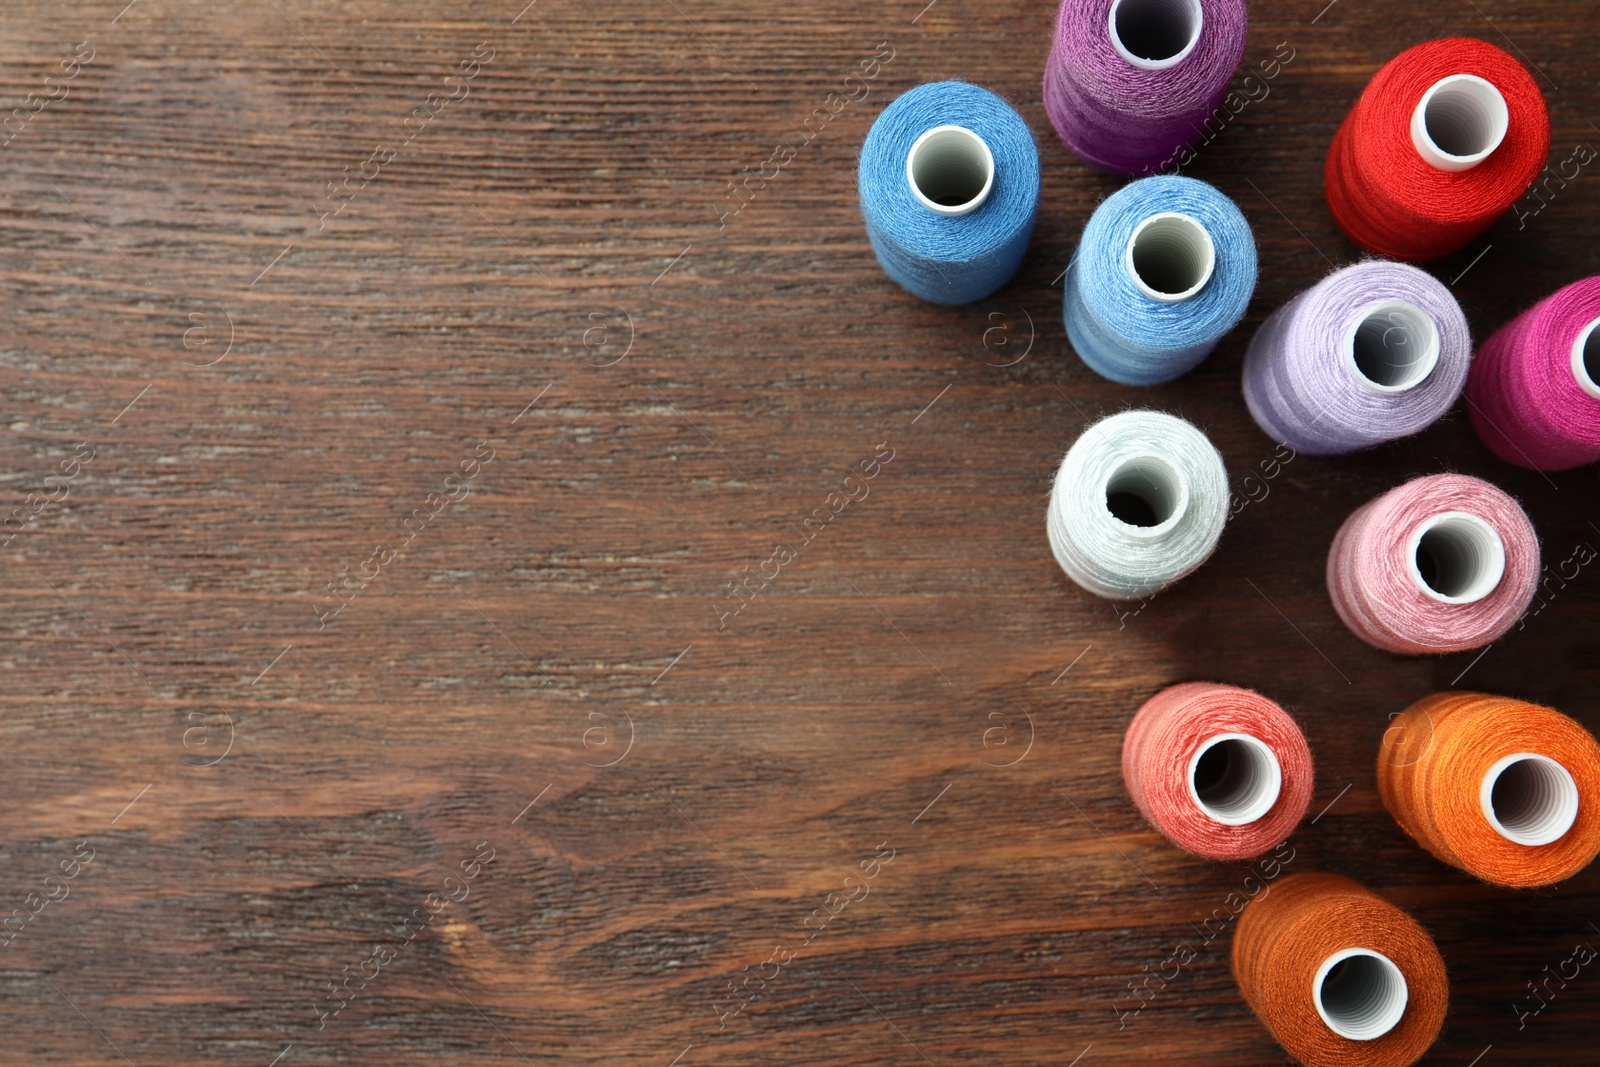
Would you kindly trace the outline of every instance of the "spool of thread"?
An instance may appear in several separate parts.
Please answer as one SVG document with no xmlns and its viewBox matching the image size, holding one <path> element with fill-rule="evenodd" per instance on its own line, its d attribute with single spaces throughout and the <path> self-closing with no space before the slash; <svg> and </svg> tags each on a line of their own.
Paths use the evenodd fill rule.
<svg viewBox="0 0 1600 1067">
<path fill-rule="evenodd" d="M 1536 591 L 1540 570 L 1539 545 L 1532 524 L 1515 500 L 1489 483 L 1467 475 L 1441 474 L 1415 479 L 1383 494 L 1350 514 L 1336 535 L 1327 560 L 1326 580 L 1333 606 L 1350 631 L 1377 648 L 1404 654 L 1447 653 L 1476 648 L 1502 637 L 1526 611 Z"/>
<path fill-rule="evenodd" d="M 1246 1001 L 1284 1049 L 1308 1067 L 1406 1067 L 1422 1056 L 1437 1038 L 1448 1008 L 1448 984 L 1444 963 L 1431 937 L 1411 916 L 1358 883 L 1336 874 L 1304 873 L 1283 877 L 1241 913 L 1232 948 L 1232 971 Z"/>
<path fill-rule="evenodd" d="M 1214 683 L 1181 683 L 1159 692 L 1142 706 L 1127 728 L 1122 749 L 1123 774 L 1131 797 L 1145 818 L 1180 849 L 1213 860 L 1239 860 L 1258 856 L 1284 841 L 1304 816 L 1314 788 L 1311 752 L 1298 725 L 1280 706 L 1255 691 Z"/>
<path fill-rule="evenodd" d="M 1461 249 L 1522 196 L 1545 164 L 1550 142 L 1550 124 L 1545 102 L 1532 76 L 1514 58 L 1489 43 L 1470 38 L 1452 38 L 1424 43 L 1401 53 L 1378 71 L 1335 136 L 1324 169 L 1326 195 L 1334 217 L 1352 239 L 1367 249 L 1396 259 L 1427 260 Z"/>
<path fill-rule="evenodd" d="M 1470 420 L 1483 442 L 1505 461 L 1535 470 L 1554 471 L 1584 465 L 1600 459 L 1600 276 L 1583 279 L 1554 293 L 1500 329 L 1479 348 L 1467 386 Z"/>
<path fill-rule="evenodd" d="M 1019 268 L 1032 233 L 1041 188 L 1038 151 L 1024 120 L 1003 99 L 977 86 L 955 81 L 919 84 L 892 102 L 873 123 L 862 150 L 858 174 L 859 194 L 870 242 L 884 271 L 910 293 L 939 304 L 963 304 L 986 297 L 1004 285 Z"/>
<path fill-rule="evenodd" d="M 1234 203 L 1209 184 L 1179 176 L 1157 176 L 1132 182 L 1105 200 L 1091 216 L 1065 278 L 1064 318 L 1070 343 L 1087 365 L 1101 375 L 1122 384 L 1141 385 L 1171 381 L 1197 366 L 1244 314 L 1258 278 L 1256 251 L 1250 227 Z"/>
<path fill-rule="evenodd" d="M 1165 588 L 1198 568 L 1214 551 L 1227 517 L 1229 495 L 1221 456 L 1202 432 L 1179 417 L 1142 409 L 1110 416 L 1087 428 L 1069 450 L 1057 473 L 1048 509 L 1047 528 L 1052 551 L 1067 576 L 1093 594 L 1114 599 L 1141 598 Z"/>
<path fill-rule="evenodd" d="M 1272 314 L 1255 334 L 1244 362 L 1243 393 L 1254 420 L 1275 441 L 1288 444 L 1298 453 L 1329 455 L 1346 453 L 1420 432 L 1451 408 L 1466 382 L 1472 357 L 1470 331 L 1462 309 L 1444 285 L 1417 267 L 1374 260 L 1343 268 L 1303 292 Z"/>
<path fill-rule="evenodd" d="M 1376 775 L 1383 802 L 1402 829 L 1435 857 L 1485 881 L 1510 888 L 1546 886 L 1577 875 L 1600 853 L 1600 745 L 1581 725 L 1554 709 L 1498 696 L 1456 691 L 1437 693 L 1415 702 L 1397 717 L 1383 736 Z"/>
<path fill-rule="evenodd" d="M 1146 174 L 1163 169 L 1204 136 L 1205 122 L 1219 105 L 1242 58 L 1248 30 L 1248 15 L 1244 0 L 1063 0 L 1044 73 L 1043 98 L 1049 119 L 1066 146 L 1095 167 L 1126 174 Z"/>
</svg>

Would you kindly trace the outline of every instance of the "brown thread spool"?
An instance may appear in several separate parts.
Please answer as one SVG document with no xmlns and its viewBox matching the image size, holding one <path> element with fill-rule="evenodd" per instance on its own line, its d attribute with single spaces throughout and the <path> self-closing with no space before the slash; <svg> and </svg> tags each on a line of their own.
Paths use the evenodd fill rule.
<svg viewBox="0 0 1600 1067">
<path fill-rule="evenodd" d="M 1600 853 L 1600 745 L 1578 722 L 1548 707 L 1475 692 L 1441 692 L 1419 700 L 1397 716 L 1383 738 L 1377 764 L 1377 781 L 1384 804 L 1403 830 L 1437 858 L 1488 882 L 1515 889 L 1549 885 L 1579 873 Z"/>
<path fill-rule="evenodd" d="M 1232 969 L 1244 998 L 1277 1041 L 1306 1067 L 1407 1067 L 1423 1055 L 1439 1034 L 1448 1006 L 1448 984 L 1443 962 L 1429 934 L 1411 916 L 1352 880 L 1328 873 L 1291 874 L 1241 913 L 1232 948 Z"/>
</svg>

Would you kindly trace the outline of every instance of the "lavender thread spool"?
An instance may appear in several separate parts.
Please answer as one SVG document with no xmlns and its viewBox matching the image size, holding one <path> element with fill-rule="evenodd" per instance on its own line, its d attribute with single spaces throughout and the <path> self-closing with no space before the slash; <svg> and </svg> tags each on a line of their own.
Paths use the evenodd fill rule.
<svg viewBox="0 0 1600 1067">
<path fill-rule="evenodd" d="M 1097 168 L 1128 174 L 1149 174 L 1165 168 L 1204 136 L 1204 121 L 1220 103 L 1241 60 L 1249 27 L 1245 0 L 1062 0 L 1052 47 L 1045 65 L 1043 98 L 1050 120 L 1066 146 Z"/>
<path fill-rule="evenodd" d="M 1341 269 L 1286 303 L 1265 321 L 1251 342 L 1244 364 L 1243 392 L 1252 417 L 1267 435 L 1299 452 L 1315 455 L 1344 454 L 1422 431 L 1449 410 L 1465 385 L 1471 358 L 1471 333 L 1461 308 L 1445 286 L 1424 271 L 1410 265 L 1372 260 Z"/>
</svg>

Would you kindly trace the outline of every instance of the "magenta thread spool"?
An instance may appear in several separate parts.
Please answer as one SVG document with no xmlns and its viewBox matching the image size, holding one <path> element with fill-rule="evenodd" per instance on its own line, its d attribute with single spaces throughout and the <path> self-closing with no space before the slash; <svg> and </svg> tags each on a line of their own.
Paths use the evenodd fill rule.
<svg viewBox="0 0 1600 1067">
<path fill-rule="evenodd" d="M 1494 333 L 1478 350 L 1467 386 L 1468 413 L 1475 430 L 1486 445 L 1508 463 L 1543 471 L 1558 471 L 1600 460 L 1600 275 L 1572 283 L 1543 300 Z"/>
</svg>

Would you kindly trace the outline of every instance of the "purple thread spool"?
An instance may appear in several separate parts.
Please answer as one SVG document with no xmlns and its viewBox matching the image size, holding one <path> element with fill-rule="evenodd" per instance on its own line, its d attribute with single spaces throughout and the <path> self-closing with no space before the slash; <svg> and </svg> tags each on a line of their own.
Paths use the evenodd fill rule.
<svg viewBox="0 0 1600 1067">
<path fill-rule="evenodd" d="M 1206 122 L 1221 101 L 1242 58 L 1249 26 L 1245 0 L 1062 0 L 1053 43 L 1045 65 L 1043 96 L 1047 113 L 1063 142 L 1086 161 L 1102 169 L 1129 174 L 1149 174 L 1172 167 L 1184 151 L 1206 135 Z"/>
<path fill-rule="evenodd" d="M 1471 359 L 1471 337 L 1466 318 L 1448 288 L 1423 270 L 1409 265 L 1373 259 L 1336 271 L 1271 314 L 1253 338 L 1244 363 L 1243 390 L 1251 415 L 1267 435 L 1299 452 L 1315 455 L 1343 454 L 1422 431 L 1451 408 L 1465 385 Z"/>
</svg>

